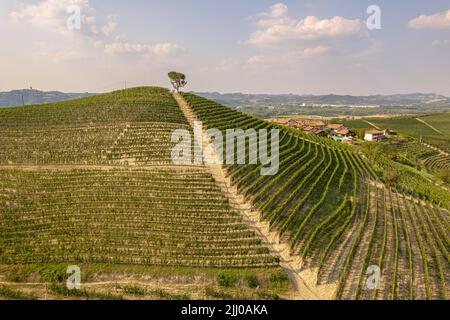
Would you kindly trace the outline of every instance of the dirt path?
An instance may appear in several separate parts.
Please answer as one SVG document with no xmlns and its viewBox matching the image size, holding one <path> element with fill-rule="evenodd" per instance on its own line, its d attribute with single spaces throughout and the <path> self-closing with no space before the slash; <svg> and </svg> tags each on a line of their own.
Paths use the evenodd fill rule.
<svg viewBox="0 0 450 320">
<path fill-rule="evenodd" d="M 155 281 L 151 282 L 151 281 L 127 280 L 110 280 L 112 281 L 90 282 L 80 283 L 80 286 L 85 288 L 112 285 L 134 285 L 147 286 L 158 288 L 162 285 L 160 282 Z M 40 282 L 14 282 L 0 281 L 0 285 L 19 287 L 38 286 L 48 286 L 50 283 Z M 177 287 L 188 287 L 193 286 L 192 284 L 177 284 Z M 174 285 L 170 284 L 172 286 Z"/>
<path fill-rule="evenodd" d="M 111 289 L 129 286 L 137 286 L 141 288 L 145 288 L 148 291 L 165 291 L 171 294 L 182 294 L 189 293 L 191 299 L 198 300 L 203 300 L 204 296 L 198 293 L 199 284 L 195 283 L 166 283 L 155 280 L 118 279 L 117 279 L 117 280 L 85 282 L 81 282 L 80 286 L 82 290 L 94 290 L 94 292 L 100 292 L 105 291 L 112 294 Z M 41 300 L 58 299 L 58 294 L 52 294 L 48 289 L 50 284 L 42 282 L 35 282 L 21 283 L 4 281 L 0 281 L 0 286 L 6 286 L 10 288 L 22 290 L 25 292 L 29 291 L 36 294 L 36 290 L 43 290 L 42 294 L 39 295 Z M 124 291 L 120 296 L 124 296 L 128 295 L 130 300 L 135 300 L 137 297 L 132 294 L 126 294 Z M 149 296 L 151 296 L 151 292 L 149 292 Z M 192 296 L 190 292 L 194 292 Z"/>
<path fill-rule="evenodd" d="M 423 120 L 419 118 L 416 118 L 417 121 L 425 125 L 430 128 L 434 131 L 438 133 L 439 134 L 443 135 L 443 133 L 434 127 Z"/>
<path fill-rule="evenodd" d="M 421 142 L 422 145 L 427 147 L 431 149 L 440 153 L 440 155 L 449 156 L 449 153 L 446 152 L 438 148 L 428 144 L 424 142 Z"/>
<path fill-rule="evenodd" d="M 188 169 L 204 169 L 203 166 L 190 165 L 192 166 L 166 165 L 127 166 L 123 165 L 112 166 L 102 165 L 58 165 L 54 165 L 0 165 L 0 169 L 8 169 L 12 170 L 17 169 L 28 171 L 53 170 L 67 171 L 74 170 L 101 170 L 105 171 L 120 170 L 143 170 L 166 169 L 182 171 Z"/>
<path fill-rule="evenodd" d="M 362 120 L 371 126 L 378 130 L 381 130 L 381 128 L 377 126 L 371 122 L 370 122 L 366 120 Z"/>
<path fill-rule="evenodd" d="M 281 240 L 277 233 L 270 231 L 269 224 L 263 221 L 261 213 L 252 209 L 252 205 L 244 199 L 243 195 L 239 194 L 236 187 L 233 187 L 230 179 L 226 177 L 224 170 L 220 164 L 206 164 L 207 167 L 223 192 L 229 198 L 231 206 L 243 215 L 245 223 L 259 234 L 264 241 L 264 245 L 267 246 L 272 253 L 281 257 L 280 265 L 288 274 L 294 286 L 295 290 L 288 298 L 296 300 L 307 300 L 332 299 L 336 288 L 336 284 L 326 285 L 317 285 L 317 274 L 316 270 L 300 270 L 300 264 L 299 257 L 291 255 L 291 251 L 289 245 Z M 191 125 L 198 120 L 196 116 L 182 96 L 178 94 L 173 95 Z M 217 157 L 213 149 L 210 155 L 211 162 L 217 162 Z M 201 143 L 205 148 L 208 142 L 203 131 L 203 138 Z"/>
</svg>

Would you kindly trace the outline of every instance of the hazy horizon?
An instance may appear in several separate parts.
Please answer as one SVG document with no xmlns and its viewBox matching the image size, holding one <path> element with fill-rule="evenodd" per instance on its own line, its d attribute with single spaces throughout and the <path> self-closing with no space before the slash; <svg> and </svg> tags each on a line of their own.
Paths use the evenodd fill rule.
<svg viewBox="0 0 450 320">
<path fill-rule="evenodd" d="M 331 93 L 316 94 L 304 93 L 283 92 L 279 93 L 252 92 L 237 91 L 231 92 L 213 91 L 191 90 L 185 90 L 186 92 L 203 93 L 217 93 L 223 95 L 232 94 L 255 95 L 271 95 L 275 96 L 280 95 L 310 96 L 323 96 L 327 95 L 348 96 L 352 96 L 356 97 L 359 96 L 363 97 L 372 96 L 379 96 L 402 95 L 420 94 L 424 95 L 433 94 L 443 96 L 450 98 L 450 96 L 445 95 L 438 92 L 403 92 L 387 94 L 380 93 L 363 95 L 341 94 L 331 92 Z M 31 89 L 44 92 L 59 92 L 69 94 L 83 93 L 98 94 L 102 94 L 110 92 L 114 90 L 121 90 L 126 88 L 119 88 L 111 90 L 94 92 L 82 91 L 65 91 L 56 89 L 48 90 L 42 90 L 39 88 L 33 88 Z M 31 88 L 17 88 L 6 91 L 0 91 L 0 93 L 5 93 L 18 90 L 28 90 Z M 172 90 L 171 86 L 165 85 L 159 86 L 165 88 Z M 155 86 L 149 85 L 141 85 L 144 87 L 153 87 Z M 128 89 L 140 86 L 129 86 Z"/>
<path fill-rule="evenodd" d="M 361 1 L 351 0 L 344 3 L 330 0 L 310 1 L 229 1 L 225 3 L 200 0 L 187 3 L 179 1 L 134 1 L 132 5 L 120 1 L 76 0 L 27 0 L 23 1 L 3 0 L 0 5 L 0 34 L 3 40 L 0 49 L 2 53 L 0 91 L 31 87 L 46 91 L 77 92 L 105 92 L 129 86 L 159 86 L 168 87 L 167 72 L 173 69 L 187 74 L 189 84 L 185 91 L 230 93 L 237 92 L 271 94 L 303 94 L 320 95 L 329 94 L 362 96 L 379 94 L 383 95 L 422 92 L 450 96 L 450 5 L 448 0 L 424 1 Z M 369 30 L 366 24 L 368 6 L 377 4 L 381 11 L 381 30 Z M 67 29 L 68 7 L 72 4 L 78 5 L 81 11 L 81 28 L 74 30 Z"/>
</svg>

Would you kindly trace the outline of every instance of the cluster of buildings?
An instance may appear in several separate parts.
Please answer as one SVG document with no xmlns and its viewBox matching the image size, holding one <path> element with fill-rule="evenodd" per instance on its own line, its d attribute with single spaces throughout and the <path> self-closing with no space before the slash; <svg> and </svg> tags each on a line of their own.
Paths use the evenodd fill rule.
<svg viewBox="0 0 450 320">
<path fill-rule="evenodd" d="M 275 122 L 279 124 L 284 125 L 291 127 L 300 129 L 306 132 L 319 136 L 332 136 L 335 140 L 344 142 L 348 143 L 352 143 L 355 136 L 356 135 L 352 132 L 342 124 L 326 124 L 325 122 L 317 120 L 303 120 L 288 119 L 284 120 L 276 120 Z"/>
<path fill-rule="evenodd" d="M 273 122 L 278 124 L 300 129 L 306 132 L 319 136 L 331 136 L 334 140 L 339 141 L 346 143 L 352 144 L 356 135 L 355 133 L 350 130 L 342 124 L 338 124 L 334 123 L 326 124 L 325 122 L 317 120 L 307 120 L 285 119 L 278 119 Z M 364 140 L 374 142 L 381 142 L 385 140 L 387 136 L 387 130 L 369 130 L 365 132 Z"/>
<path fill-rule="evenodd" d="M 328 136 L 334 139 L 334 140 L 352 144 L 356 134 L 350 130 L 342 124 L 336 123 L 332 123 L 326 124 L 325 122 L 318 120 L 307 120 L 285 119 L 276 119 L 275 123 L 287 126 L 292 128 L 296 128 L 315 135 L 319 136 L 324 137 Z M 365 132 L 364 139 L 365 141 L 380 142 L 386 140 L 386 130 L 369 130 Z"/>
</svg>

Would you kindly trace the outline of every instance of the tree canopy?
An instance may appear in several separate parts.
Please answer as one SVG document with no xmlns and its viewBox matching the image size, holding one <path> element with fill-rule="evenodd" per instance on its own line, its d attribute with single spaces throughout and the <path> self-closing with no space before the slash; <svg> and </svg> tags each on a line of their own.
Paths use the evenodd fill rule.
<svg viewBox="0 0 450 320">
<path fill-rule="evenodd" d="M 186 76 L 185 74 L 173 71 L 171 72 L 169 72 L 168 75 L 172 85 L 177 92 L 179 92 L 181 88 L 187 85 Z"/>
</svg>

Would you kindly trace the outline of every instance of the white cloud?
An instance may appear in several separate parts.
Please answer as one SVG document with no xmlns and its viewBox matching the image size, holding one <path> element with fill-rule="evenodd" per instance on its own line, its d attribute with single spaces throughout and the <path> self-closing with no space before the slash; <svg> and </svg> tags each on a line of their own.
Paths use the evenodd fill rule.
<svg viewBox="0 0 450 320">
<path fill-rule="evenodd" d="M 44 30 L 57 32 L 63 35 L 74 34 L 80 34 L 72 31 L 67 28 L 67 22 L 71 14 L 67 9 L 71 6 L 78 6 L 81 10 L 81 33 L 88 36 L 94 36 L 98 34 L 98 28 L 96 25 L 96 19 L 94 15 L 94 11 L 91 7 L 88 0 L 47 0 L 39 2 L 38 4 L 27 4 L 20 10 L 11 12 L 9 15 L 13 21 L 20 22 L 28 22 L 33 26 Z"/>
<path fill-rule="evenodd" d="M 295 63 L 299 60 L 323 55 L 330 52 L 331 48 L 327 46 L 319 45 L 318 46 L 310 47 L 299 50 L 294 51 L 290 51 L 280 56 L 268 55 L 256 55 L 249 58 L 246 62 L 245 66 L 252 68 L 262 68 L 290 66 L 293 63 Z"/>
<path fill-rule="evenodd" d="M 54 52 L 39 52 L 33 53 L 33 56 L 38 59 L 46 59 L 50 60 L 55 63 L 76 62 L 82 61 L 87 59 L 91 57 L 87 54 L 83 52 L 79 51 L 56 51 Z"/>
<path fill-rule="evenodd" d="M 261 54 L 263 55 L 256 55 L 252 56 L 242 63 L 239 69 L 247 71 L 251 73 L 256 73 L 272 71 L 278 69 L 275 67 L 281 67 L 285 62 L 280 59 L 280 57 L 273 55 L 267 55 Z"/>
<path fill-rule="evenodd" d="M 112 37 L 113 36 L 115 32 L 117 27 L 117 22 L 115 21 L 111 20 L 107 22 L 101 29 L 104 35 L 108 37 Z"/>
<path fill-rule="evenodd" d="M 450 45 L 450 40 L 434 40 L 432 43 L 433 46 Z"/>
<path fill-rule="evenodd" d="M 75 52 L 67 48 L 58 48 L 59 50 L 49 53 L 37 50 L 38 54 L 41 58 L 47 58 L 59 62 L 80 60 L 94 51 L 101 50 L 105 53 L 111 55 L 130 54 L 153 55 L 151 56 L 165 57 L 174 56 L 185 51 L 185 49 L 176 44 L 170 43 L 147 44 L 145 43 L 133 43 L 119 42 L 126 36 L 117 34 L 118 23 L 117 22 L 117 15 L 113 14 L 97 17 L 95 11 L 91 6 L 89 0 L 42 0 L 35 4 L 26 4 L 19 10 L 13 11 L 9 15 L 13 21 L 20 22 L 25 22 L 36 28 L 49 32 L 55 32 L 65 37 L 70 36 L 80 36 L 85 40 L 83 45 L 79 45 L 79 52 Z M 67 26 L 67 22 L 72 13 L 67 11 L 70 6 L 79 6 L 81 14 L 81 30 L 70 30 Z"/>
<path fill-rule="evenodd" d="M 443 29 L 450 28 L 450 8 L 449 10 L 441 12 L 436 13 L 431 15 L 421 15 L 409 21 L 408 26 L 413 29 Z"/>
<path fill-rule="evenodd" d="M 268 65 L 266 64 L 271 64 L 274 62 L 274 58 L 272 56 L 266 55 L 256 55 L 251 57 L 247 60 L 247 64 L 250 65 L 259 65 L 263 64 Z"/>
<path fill-rule="evenodd" d="M 322 55 L 330 51 L 330 47 L 321 45 L 318 46 L 304 49 L 303 52 L 306 56 L 311 56 Z"/>
<path fill-rule="evenodd" d="M 265 47 L 278 46 L 285 43 L 303 43 L 309 41 L 314 41 L 328 39 L 334 39 L 340 37 L 344 37 L 361 34 L 365 29 L 365 25 L 360 19 L 351 20 L 338 16 L 328 19 L 320 19 L 313 16 L 309 16 L 299 20 L 288 17 L 288 7 L 283 4 L 276 4 L 270 8 L 270 12 L 259 15 L 260 19 L 256 22 L 260 29 L 252 33 L 247 43 Z"/>
<path fill-rule="evenodd" d="M 291 51 L 288 52 L 283 56 L 283 60 L 289 62 L 295 62 L 301 59 L 310 58 L 323 55 L 329 52 L 330 52 L 331 48 L 329 46 L 317 45 L 319 46 L 309 47 L 301 50 Z"/>
<path fill-rule="evenodd" d="M 158 43 L 160 44 L 153 45 L 152 52 L 157 55 L 163 56 L 170 55 L 176 55 L 185 52 L 186 50 L 182 47 L 176 44 L 168 43 Z"/>
<path fill-rule="evenodd" d="M 372 38 L 370 45 L 363 49 L 359 51 L 358 51 L 351 55 L 351 58 L 356 59 L 363 59 L 372 57 L 377 54 L 383 51 L 384 49 L 383 43 L 378 40 L 373 40 Z"/>
<path fill-rule="evenodd" d="M 153 54 L 159 56 L 171 56 L 179 54 L 185 52 L 185 49 L 181 47 L 176 44 L 169 43 L 149 44 L 142 44 L 136 43 L 132 44 L 128 43 L 109 43 L 104 46 L 104 52 L 111 55 L 126 54 Z"/>
<path fill-rule="evenodd" d="M 270 14 L 262 13 L 261 16 L 269 16 L 275 18 L 279 18 L 286 15 L 288 12 L 288 6 L 282 3 L 278 3 L 270 7 Z"/>
</svg>

